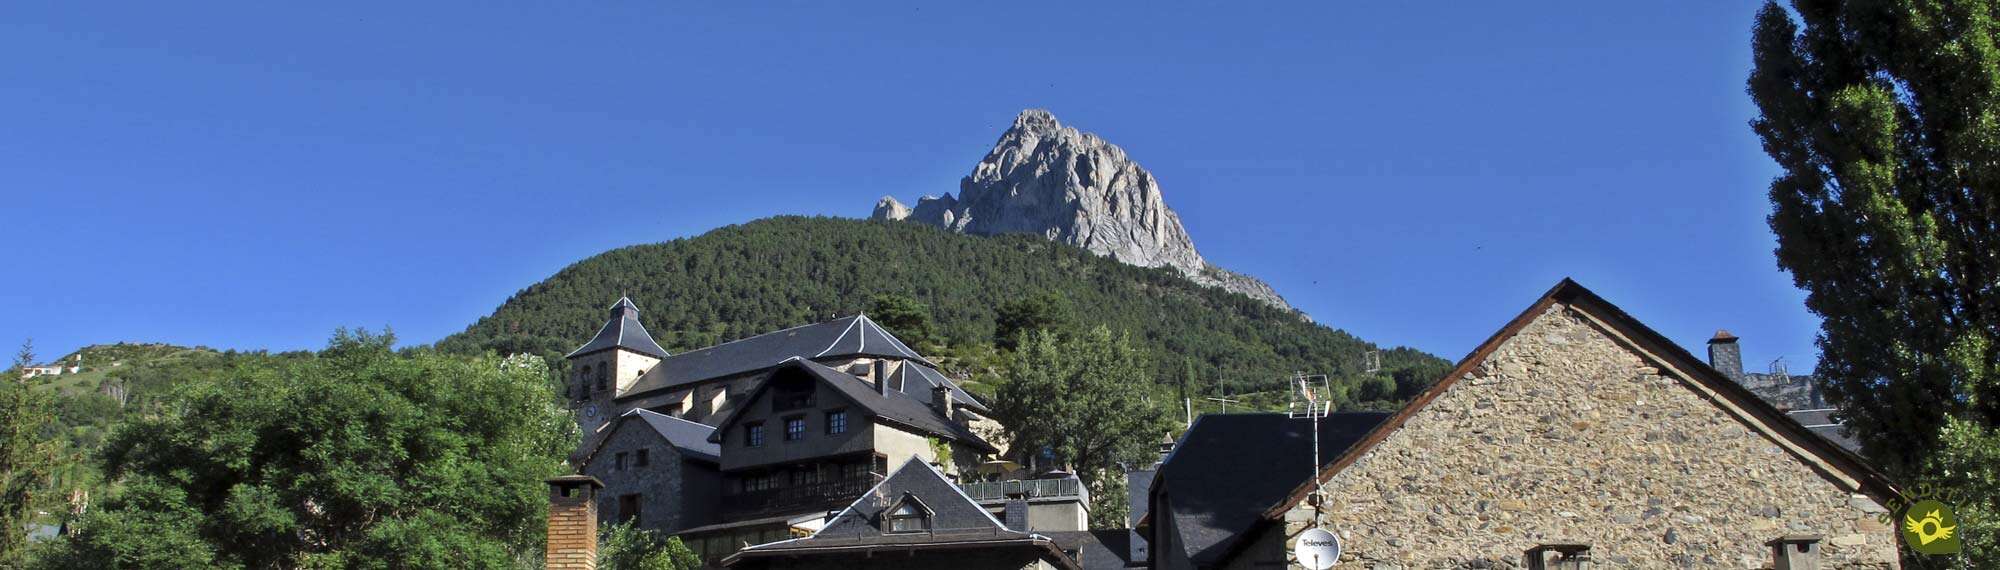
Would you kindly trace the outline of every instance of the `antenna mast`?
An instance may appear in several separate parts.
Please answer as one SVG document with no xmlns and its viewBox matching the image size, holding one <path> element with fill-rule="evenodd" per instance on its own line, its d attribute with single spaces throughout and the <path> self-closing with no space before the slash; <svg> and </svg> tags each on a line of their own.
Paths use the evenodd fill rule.
<svg viewBox="0 0 2000 570">
<path fill-rule="evenodd" d="M 1295 419 L 1304 418 L 1311 420 L 1312 444 L 1309 478 L 1316 483 L 1311 502 L 1314 506 L 1315 526 L 1321 523 L 1320 505 L 1323 501 L 1323 482 L 1317 481 L 1321 460 L 1320 456 L 1319 427 L 1320 419 L 1330 414 L 1332 401 L 1328 395 L 1328 381 L 1326 375 L 1308 375 L 1296 371 L 1290 382 L 1293 388 L 1288 417 Z"/>
<path fill-rule="evenodd" d="M 1228 413 L 1227 408 L 1229 404 L 1240 403 L 1240 400 L 1229 398 L 1226 391 L 1226 385 L 1219 378 L 1217 382 L 1219 397 L 1209 397 L 1204 399 L 1217 402 L 1221 405 L 1221 413 Z"/>
</svg>

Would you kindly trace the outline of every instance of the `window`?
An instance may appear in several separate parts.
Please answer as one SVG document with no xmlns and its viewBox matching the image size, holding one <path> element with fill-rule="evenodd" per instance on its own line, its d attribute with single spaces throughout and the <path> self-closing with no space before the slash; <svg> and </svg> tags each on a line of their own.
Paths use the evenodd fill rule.
<svg viewBox="0 0 2000 570">
<path fill-rule="evenodd" d="M 869 464 L 865 463 L 852 463 L 841 466 L 842 477 L 849 480 L 860 480 L 868 477 L 871 473 Z"/>
<path fill-rule="evenodd" d="M 829 437 L 833 434 L 846 434 L 848 431 L 848 410 L 830 410 L 830 412 L 826 412 L 826 433 Z"/>
<path fill-rule="evenodd" d="M 806 431 L 806 423 L 804 417 L 792 417 L 785 419 L 785 441 L 798 441 L 804 438 Z"/>
<path fill-rule="evenodd" d="M 775 489 L 777 486 L 778 478 L 776 474 L 767 473 L 745 476 L 741 481 L 740 485 L 743 492 L 748 492 L 761 491 Z"/>
<path fill-rule="evenodd" d="M 598 368 L 596 376 L 596 389 L 599 391 L 603 391 L 607 389 L 607 383 L 609 368 L 609 366 Z"/>
<path fill-rule="evenodd" d="M 793 486 L 799 486 L 814 485 L 823 482 L 823 478 L 822 473 L 819 467 L 815 465 L 806 467 L 792 471 L 792 482 Z"/>
<path fill-rule="evenodd" d="M 635 466 L 640 467 L 645 467 L 649 465 L 648 449 L 640 449 L 635 451 Z"/>
<path fill-rule="evenodd" d="M 745 427 L 745 443 L 747 447 L 761 447 L 764 443 L 764 426 L 761 422 L 748 424 Z"/>
<path fill-rule="evenodd" d="M 931 530 L 930 512 L 914 496 L 906 495 L 902 502 L 886 514 L 887 522 L 887 532 L 921 532 Z"/>
<path fill-rule="evenodd" d="M 641 495 L 637 494 L 627 494 L 619 497 L 617 520 L 620 522 L 631 522 L 636 523 L 640 522 Z"/>
<path fill-rule="evenodd" d="M 614 470 L 619 471 L 623 471 L 626 466 L 627 453 L 620 452 L 615 454 L 614 466 Z"/>
</svg>

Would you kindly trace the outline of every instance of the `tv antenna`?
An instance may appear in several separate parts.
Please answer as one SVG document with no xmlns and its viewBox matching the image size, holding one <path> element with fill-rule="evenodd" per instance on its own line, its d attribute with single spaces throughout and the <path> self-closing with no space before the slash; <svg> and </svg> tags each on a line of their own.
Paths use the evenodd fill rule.
<svg viewBox="0 0 2000 570">
<path fill-rule="evenodd" d="M 1220 397 L 1207 397 L 1206 400 L 1219 403 L 1221 408 L 1221 413 L 1227 414 L 1228 405 L 1242 402 L 1240 400 L 1229 398 L 1226 389 L 1226 385 L 1219 378 L 1217 381 L 1217 391 Z"/>
<path fill-rule="evenodd" d="M 1362 353 L 1363 360 L 1364 374 L 1373 374 L 1381 370 L 1381 356 L 1379 350 L 1367 350 Z"/>
<path fill-rule="evenodd" d="M 1769 369 L 1769 374 L 1777 379 L 1780 386 L 1790 383 L 1790 377 L 1788 373 L 1788 368 L 1784 361 L 1784 357 L 1779 357 L 1771 362 Z"/>
<path fill-rule="evenodd" d="M 1318 481 L 1320 462 L 1319 421 L 1330 414 L 1332 405 L 1327 377 L 1323 375 L 1308 375 L 1297 371 L 1290 380 L 1292 397 L 1288 407 L 1288 417 L 1295 419 L 1307 419 L 1311 420 L 1312 447 L 1309 477 L 1315 484 L 1312 501 L 1315 508 L 1315 526 L 1319 524 L 1320 515 L 1318 507 L 1323 501 L 1324 482 Z"/>
</svg>

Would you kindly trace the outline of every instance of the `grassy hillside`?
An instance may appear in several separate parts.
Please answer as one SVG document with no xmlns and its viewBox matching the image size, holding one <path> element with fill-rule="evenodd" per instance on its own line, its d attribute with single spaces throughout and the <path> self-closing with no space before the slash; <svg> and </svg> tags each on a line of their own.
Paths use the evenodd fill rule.
<svg viewBox="0 0 2000 570">
<path fill-rule="evenodd" d="M 1376 407 L 1406 398 L 1445 370 L 1445 360 L 1408 348 L 1380 349 L 1382 370 L 1363 374 L 1363 353 L 1379 347 L 1339 330 L 1308 322 L 1244 296 L 1197 285 L 1169 270 L 1136 268 L 1033 236 L 976 237 L 954 234 L 917 224 L 826 218 L 780 217 L 720 228 L 697 237 L 617 249 L 580 261 L 513 295 L 492 314 L 437 344 L 442 351 L 524 353 L 556 357 L 586 340 L 604 322 L 605 308 L 623 294 L 639 304 L 645 324 L 668 350 L 679 351 L 862 311 L 874 294 L 902 294 L 927 304 L 941 339 L 932 350 L 961 364 L 995 361 L 992 337 L 997 306 L 1048 292 L 1068 298 L 1077 321 L 1128 333 L 1152 358 L 1153 376 L 1164 384 L 1177 384 L 1192 364 L 1197 396 L 1223 389 L 1233 394 L 1283 389 L 1282 379 L 1296 370 L 1333 376 L 1337 395 L 1347 407 Z"/>
</svg>

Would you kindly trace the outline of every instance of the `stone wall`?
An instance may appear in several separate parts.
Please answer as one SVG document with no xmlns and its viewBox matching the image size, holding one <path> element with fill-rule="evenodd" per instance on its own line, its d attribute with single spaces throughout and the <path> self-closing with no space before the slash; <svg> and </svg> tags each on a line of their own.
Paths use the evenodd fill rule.
<svg viewBox="0 0 2000 570">
<path fill-rule="evenodd" d="M 1325 521 L 1345 542 L 1341 568 L 1514 567 L 1525 550 L 1543 543 L 1586 542 L 1601 567 L 1708 568 L 1761 568 L 1771 563 L 1764 542 L 1788 534 L 1822 534 L 1827 568 L 1896 566 L 1895 531 L 1877 519 L 1881 506 L 1847 489 L 1738 419 L 1687 382 L 1672 376 L 1573 310 L 1558 303 L 1492 352 L 1491 356 L 1366 455 L 1333 477 L 1326 487 Z M 1247 555 L 1275 562 L 1313 518 L 1313 508 L 1303 502 L 1285 516 L 1284 541 L 1264 540 Z"/>
<path fill-rule="evenodd" d="M 711 467 L 690 462 L 640 418 L 625 418 L 601 448 L 583 468 L 583 473 L 595 477 L 606 485 L 596 498 L 601 520 L 614 523 L 626 517 L 620 509 L 620 496 L 635 494 L 640 496 L 638 527 L 668 532 L 707 523 L 713 509 L 715 480 L 721 477 Z M 636 465 L 637 452 L 647 450 L 648 466 Z M 710 492 L 703 494 L 689 488 L 690 479 L 710 479 L 693 482 Z M 616 457 L 621 453 L 627 455 L 624 469 L 617 468 Z"/>
</svg>

